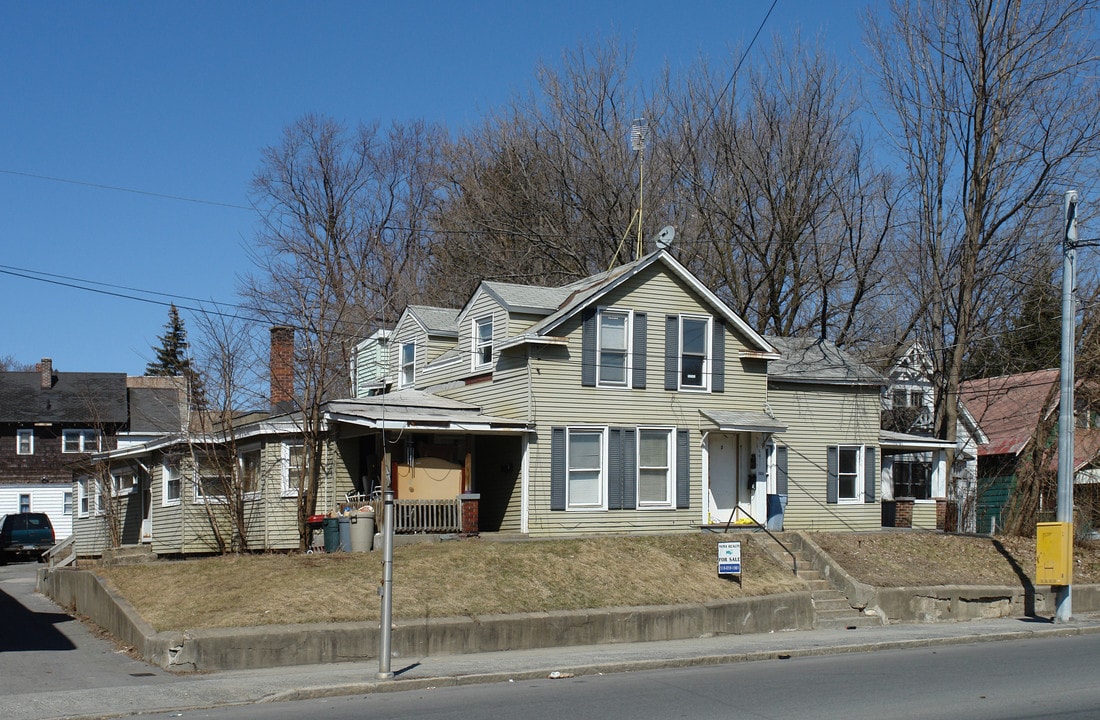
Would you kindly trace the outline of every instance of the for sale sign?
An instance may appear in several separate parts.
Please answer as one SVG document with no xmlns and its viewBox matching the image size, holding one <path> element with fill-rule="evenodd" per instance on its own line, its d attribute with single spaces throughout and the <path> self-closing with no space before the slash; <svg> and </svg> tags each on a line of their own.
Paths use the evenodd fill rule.
<svg viewBox="0 0 1100 720">
<path fill-rule="evenodd" d="M 718 542 L 718 575 L 741 575 L 741 545 L 740 541 Z"/>
</svg>

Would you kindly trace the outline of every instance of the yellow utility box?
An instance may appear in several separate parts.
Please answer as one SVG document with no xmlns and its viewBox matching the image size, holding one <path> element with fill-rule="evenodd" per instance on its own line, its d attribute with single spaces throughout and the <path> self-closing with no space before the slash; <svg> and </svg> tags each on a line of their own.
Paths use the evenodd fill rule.
<svg viewBox="0 0 1100 720">
<path fill-rule="evenodd" d="M 1040 585 L 1067 586 L 1072 584 L 1073 523 L 1053 522 L 1051 523 L 1037 523 L 1036 568 L 1035 584 Z"/>
</svg>

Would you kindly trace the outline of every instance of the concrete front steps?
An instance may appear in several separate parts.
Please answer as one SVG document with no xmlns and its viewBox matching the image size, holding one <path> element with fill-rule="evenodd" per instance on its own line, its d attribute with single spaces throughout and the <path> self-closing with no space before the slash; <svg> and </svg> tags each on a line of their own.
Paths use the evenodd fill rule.
<svg viewBox="0 0 1100 720">
<path fill-rule="evenodd" d="M 882 625 L 882 619 L 876 614 L 867 614 L 852 606 L 847 596 L 833 585 L 819 568 L 815 552 L 803 544 L 801 536 L 793 533 L 775 533 L 771 535 L 761 530 L 755 537 L 774 558 L 789 567 L 797 566 L 797 577 L 807 583 L 811 593 L 814 610 L 814 629 L 852 629 Z"/>
</svg>

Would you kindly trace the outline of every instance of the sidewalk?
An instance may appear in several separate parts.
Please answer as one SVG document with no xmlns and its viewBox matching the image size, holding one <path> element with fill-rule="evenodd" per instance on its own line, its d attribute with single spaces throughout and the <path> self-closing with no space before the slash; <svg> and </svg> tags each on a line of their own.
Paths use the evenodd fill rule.
<svg viewBox="0 0 1100 720">
<path fill-rule="evenodd" d="M 83 718 L 215 707 L 230 704 L 257 703 L 541 678 L 550 679 L 551 673 L 582 675 L 767 660 L 890 649 L 1100 633 L 1100 616 L 1085 615 L 1058 626 L 1040 618 L 1006 618 L 954 623 L 896 625 L 845 630 L 817 630 L 725 636 L 673 641 L 601 645 L 417 658 L 394 658 L 390 666 L 394 679 L 378 680 L 378 663 L 341 663 L 176 676 L 166 683 L 162 677 L 157 684 L 10 695 L 0 698 L 0 717 L 10 720 L 45 720 L 57 718 Z"/>
</svg>

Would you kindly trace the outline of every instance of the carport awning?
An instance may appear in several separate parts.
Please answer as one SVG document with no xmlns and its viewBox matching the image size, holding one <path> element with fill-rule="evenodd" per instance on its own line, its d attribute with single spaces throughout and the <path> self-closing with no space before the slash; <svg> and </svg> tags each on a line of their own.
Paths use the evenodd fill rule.
<svg viewBox="0 0 1100 720">
<path fill-rule="evenodd" d="M 891 451 L 902 452 L 906 451 L 919 452 L 933 450 L 944 450 L 955 447 L 955 443 L 932 437 L 881 430 L 879 438 L 881 448 L 885 451 Z"/>
<path fill-rule="evenodd" d="M 744 432 L 781 433 L 787 431 L 787 426 L 783 424 L 767 413 L 754 411 L 735 411 L 701 410 L 701 414 L 717 426 L 717 430 L 727 432 Z"/>
<path fill-rule="evenodd" d="M 404 391 L 388 396 L 332 401 L 325 406 L 325 418 L 331 421 L 377 429 L 400 429 L 445 432 L 495 433 L 521 433 L 527 430 L 527 423 L 520 420 L 484 415 L 474 406 L 420 392 Z"/>
</svg>

